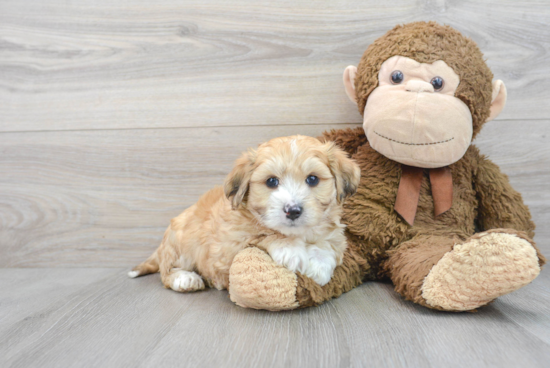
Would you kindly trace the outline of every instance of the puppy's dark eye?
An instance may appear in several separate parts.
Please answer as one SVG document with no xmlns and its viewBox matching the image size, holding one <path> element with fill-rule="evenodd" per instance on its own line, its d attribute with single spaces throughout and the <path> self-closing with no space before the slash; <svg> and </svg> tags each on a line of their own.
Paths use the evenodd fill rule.
<svg viewBox="0 0 550 368">
<path fill-rule="evenodd" d="M 274 188 L 278 187 L 279 183 L 279 180 L 277 178 L 273 177 L 270 178 L 266 180 L 266 185 L 270 188 Z"/>
<path fill-rule="evenodd" d="M 306 183 L 311 187 L 312 187 L 316 186 L 319 182 L 319 178 L 313 175 L 311 175 L 306 178 Z"/>
<path fill-rule="evenodd" d="M 434 91 L 438 91 L 442 89 L 444 85 L 444 80 L 440 77 L 434 77 L 430 82 L 432 85 L 434 89 Z"/>
<path fill-rule="evenodd" d="M 403 73 L 401 71 L 397 70 L 391 73 L 391 82 L 394 84 L 399 84 L 403 81 L 404 77 Z"/>
</svg>

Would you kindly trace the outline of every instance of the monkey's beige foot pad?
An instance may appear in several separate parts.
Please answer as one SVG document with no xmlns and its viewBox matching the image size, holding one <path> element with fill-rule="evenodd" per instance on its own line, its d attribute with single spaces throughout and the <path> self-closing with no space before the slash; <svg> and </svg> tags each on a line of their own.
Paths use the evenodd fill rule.
<svg viewBox="0 0 550 368">
<path fill-rule="evenodd" d="M 529 241 L 515 235 L 501 232 L 489 232 L 475 235 L 463 244 L 455 245 L 452 251 L 446 253 L 443 257 L 432 269 L 423 282 L 422 295 L 429 305 L 452 311 L 463 311 L 475 309 L 488 303 L 498 297 L 518 289 L 527 284 L 537 277 L 540 272 L 540 268 L 536 251 Z"/>
<path fill-rule="evenodd" d="M 234 259 L 230 270 L 229 281 L 229 291 L 231 300 L 241 307 L 257 309 L 262 309 L 274 311 L 296 309 L 299 305 L 296 299 L 297 277 L 295 273 L 290 271 L 284 267 L 275 263 L 267 253 L 257 248 L 247 248 L 238 253 Z"/>
</svg>

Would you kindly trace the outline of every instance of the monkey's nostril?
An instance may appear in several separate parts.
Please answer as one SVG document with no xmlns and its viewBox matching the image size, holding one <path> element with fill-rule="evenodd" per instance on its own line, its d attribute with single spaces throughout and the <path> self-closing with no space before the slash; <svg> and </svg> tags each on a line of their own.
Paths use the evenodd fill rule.
<svg viewBox="0 0 550 368">
<path fill-rule="evenodd" d="M 415 92 L 434 92 L 434 88 L 432 84 L 423 81 L 417 80 L 410 80 L 406 85 L 405 87 L 406 91 Z"/>
<path fill-rule="evenodd" d="M 286 214 L 286 217 L 292 220 L 299 218 L 302 212 L 302 207 L 295 205 L 294 205 L 285 210 Z"/>
</svg>

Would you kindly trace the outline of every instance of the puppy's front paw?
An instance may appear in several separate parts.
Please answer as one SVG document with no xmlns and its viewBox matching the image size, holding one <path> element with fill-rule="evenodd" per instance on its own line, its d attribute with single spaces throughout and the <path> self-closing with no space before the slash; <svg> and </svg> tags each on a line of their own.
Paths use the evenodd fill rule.
<svg viewBox="0 0 550 368">
<path fill-rule="evenodd" d="M 308 248 L 309 262 L 304 274 L 312 279 L 321 286 L 326 285 L 330 280 L 336 267 L 336 260 L 333 252 L 325 250 L 315 247 Z"/>
<path fill-rule="evenodd" d="M 205 287 L 204 283 L 201 276 L 194 272 L 185 271 L 181 270 L 176 272 L 172 277 L 172 281 L 170 285 L 171 289 L 175 291 L 182 292 L 188 292 L 200 290 L 204 289 Z"/>
<path fill-rule="evenodd" d="M 274 261 L 279 264 L 284 266 L 288 269 L 293 272 L 297 271 L 303 273 L 307 266 L 309 259 L 309 257 L 305 249 L 302 247 L 294 246 L 296 247 L 279 247 L 272 249 L 269 253 Z"/>
</svg>

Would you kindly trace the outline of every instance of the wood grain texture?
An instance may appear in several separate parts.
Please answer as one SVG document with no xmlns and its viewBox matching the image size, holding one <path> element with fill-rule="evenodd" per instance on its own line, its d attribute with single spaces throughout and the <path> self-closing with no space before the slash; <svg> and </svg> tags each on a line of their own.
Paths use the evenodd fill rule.
<svg viewBox="0 0 550 368">
<path fill-rule="evenodd" d="M 550 300 L 550 279 L 548 271 L 522 290 L 500 299 L 476 313 L 445 313 L 426 309 L 401 299 L 388 284 L 369 282 L 317 308 L 277 313 L 244 309 L 232 304 L 225 291 L 210 290 L 189 294 L 180 294 L 162 287 L 158 274 L 129 280 L 123 271 L 114 270 L 115 274 L 91 277 L 93 281 L 64 296 L 57 295 L 49 305 L 34 305 L 24 313 L 8 314 L 9 325 L 0 336 L 0 364 L 4 367 L 176 367 L 482 367 L 546 367 L 550 356 L 550 316 L 548 307 Z M 48 273 L 48 269 L 12 269 L 4 272 L 12 272 L 15 279 L 27 279 L 29 284 L 46 284 L 34 276 L 38 270 Z M 89 277 L 89 271 L 65 268 L 66 276 L 56 270 L 59 280 L 68 276 L 78 279 Z M 35 295 L 41 299 L 46 293 L 35 286 Z M 0 305 L 5 295 L 0 294 Z"/>
<path fill-rule="evenodd" d="M 87 268 L 72 270 L 59 268 L 47 269 L 38 268 L 26 269 L 0 268 L 0 336 L 5 336 L 6 330 L 10 328 L 15 321 L 23 320 L 38 311 L 45 309 L 61 300 L 70 300 L 72 294 L 95 282 L 99 281 L 117 272 L 115 268 Z"/>
<path fill-rule="evenodd" d="M 298 133 L 315 136 L 331 126 L 322 125 L 290 126 L 267 127 L 197 128 L 97 131 L 0 133 L 0 172 L 4 173 L 0 178 L 0 267 L 130 267 L 142 261 L 157 247 L 170 220 L 192 204 L 209 188 L 221 184 L 241 151 L 273 137 Z M 479 137 L 477 145 L 511 177 L 511 182 L 523 195 L 538 226 L 536 240 L 546 255 L 550 255 L 550 214 L 550 196 L 547 188 L 550 181 L 550 121 L 532 121 L 520 124 L 515 121 L 499 121 L 488 124 Z"/>
<path fill-rule="evenodd" d="M 434 20 L 451 25 L 478 42 L 497 78 L 505 80 L 510 99 L 501 119 L 550 119 L 550 77 L 550 26 L 550 3 L 541 0 L 518 1 L 435 1 L 421 0 L 413 1 L 341 0 L 319 3 L 306 0 L 254 1 L 239 0 L 226 3 L 215 0 L 176 1 L 172 0 L 144 1 L 85 0 L 76 2 L 3 0 L 0 7 L 0 131 L 26 131 L 171 127 L 274 125 L 281 124 L 338 124 L 359 122 L 361 117 L 345 95 L 341 80 L 344 67 L 357 63 L 367 46 L 396 24 L 420 20 Z"/>
<path fill-rule="evenodd" d="M 297 126 L 126 130 L 104 131 L 0 133 L 0 172 L 4 173 L 0 178 L 0 267 L 65 266 L 125 267 L 139 262 L 158 245 L 170 220 L 196 201 L 208 189 L 221 184 L 241 152 L 271 138 L 299 133 L 316 136 L 329 127 L 321 125 Z"/>
<path fill-rule="evenodd" d="M 504 297 L 476 313 L 438 313 L 401 300 L 389 284 L 367 283 L 318 308 L 278 313 L 242 309 L 230 302 L 226 292 L 210 290 L 185 296 L 162 288 L 158 274 L 131 281 L 125 271 L 148 256 L 157 246 L 170 219 L 197 200 L 208 188 L 221 183 L 240 152 L 272 137 L 301 133 L 316 136 L 326 129 L 358 125 L 362 119 L 343 91 L 341 73 L 348 64 L 357 64 L 367 46 L 396 24 L 419 20 L 434 20 L 451 25 L 477 41 L 494 73 L 508 88 L 508 105 L 498 120 L 486 126 L 475 143 L 507 173 L 530 207 L 538 227 L 535 239 L 546 255 L 550 257 L 550 27 L 550 2 L 543 0 L 465 0 L 390 0 L 279 1 L 161 0 L 84 0 L 80 1 L 2 0 L 0 4 L 0 367 L 155 367 L 159 366 L 214 367 L 547 367 L 550 360 L 550 272 L 547 268 L 532 284 Z"/>
</svg>

